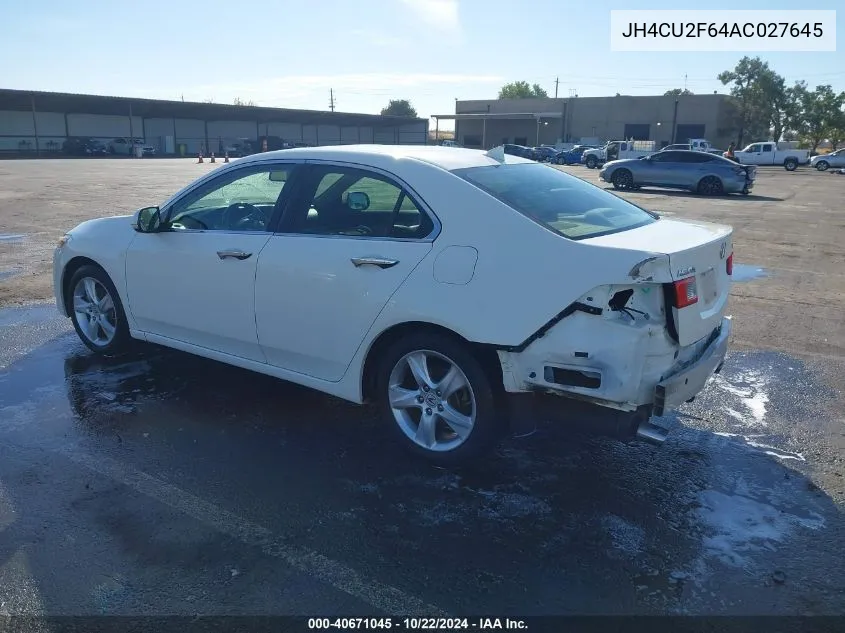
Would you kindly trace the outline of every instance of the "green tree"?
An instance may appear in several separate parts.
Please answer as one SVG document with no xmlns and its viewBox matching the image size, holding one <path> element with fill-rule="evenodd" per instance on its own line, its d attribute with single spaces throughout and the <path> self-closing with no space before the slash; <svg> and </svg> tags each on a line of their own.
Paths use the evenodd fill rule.
<svg viewBox="0 0 845 633">
<path fill-rule="evenodd" d="M 761 114 L 766 116 L 770 133 L 774 141 L 780 141 L 787 130 L 793 129 L 798 125 L 802 109 L 801 100 L 801 95 L 805 89 L 803 82 L 796 82 L 794 86 L 787 88 L 785 79 L 773 70 L 766 68 L 759 75 L 755 92 L 755 99 L 757 99 L 757 109 Z"/>
<path fill-rule="evenodd" d="M 527 81 L 516 81 L 503 85 L 499 92 L 498 99 L 542 98 L 548 98 L 548 93 L 538 84 L 529 85 Z"/>
<path fill-rule="evenodd" d="M 731 94 L 737 99 L 739 106 L 739 127 L 736 145 L 742 147 L 745 135 L 758 139 L 768 135 L 771 127 L 773 91 L 778 84 L 775 73 L 770 69 L 768 64 L 758 57 L 752 58 L 745 56 L 739 61 L 734 69 L 720 73 L 717 77 L 724 85 L 731 85 Z"/>
<path fill-rule="evenodd" d="M 678 88 L 673 88 L 675 89 L 667 90 L 664 94 L 664 96 L 680 96 L 693 95 L 693 92 L 685 88 L 684 89 Z"/>
<path fill-rule="evenodd" d="M 417 111 L 412 106 L 409 100 L 403 99 L 399 100 L 390 100 L 388 105 L 380 111 L 383 116 L 398 116 L 416 118 L 417 116 Z"/>
<path fill-rule="evenodd" d="M 827 139 L 831 144 L 833 150 L 836 150 L 845 139 L 845 112 L 842 108 L 842 102 L 845 102 L 845 92 L 839 95 L 840 105 L 839 109 L 831 113 L 831 117 L 827 132 Z"/>
<path fill-rule="evenodd" d="M 799 131 L 806 139 L 813 153 L 822 141 L 838 128 L 841 122 L 843 102 L 845 104 L 845 93 L 836 94 L 830 85 L 819 85 L 813 91 L 805 90 L 801 93 L 802 110 Z"/>
</svg>

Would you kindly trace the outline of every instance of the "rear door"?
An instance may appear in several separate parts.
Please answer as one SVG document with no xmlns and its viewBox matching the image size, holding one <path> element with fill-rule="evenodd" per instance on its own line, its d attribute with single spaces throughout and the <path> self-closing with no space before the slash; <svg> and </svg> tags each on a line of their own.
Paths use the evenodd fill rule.
<svg viewBox="0 0 845 633">
<path fill-rule="evenodd" d="M 762 143 L 761 146 L 761 150 L 760 154 L 761 158 L 759 164 L 764 165 L 771 165 L 775 164 L 776 160 L 776 156 L 775 145 L 772 143 Z"/>
<path fill-rule="evenodd" d="M 403 282 L 430 250 L 439 225 L 419 197 L 406 185 L 392 175 L 355 165 L 310 163 L 295 201 L 288 206 L 281 224 L 259 257 L 255 286 L 256 322 L 260 344 L 269 364 L 327 381 L 340 380 L 377 316 Z"/>
</svg>

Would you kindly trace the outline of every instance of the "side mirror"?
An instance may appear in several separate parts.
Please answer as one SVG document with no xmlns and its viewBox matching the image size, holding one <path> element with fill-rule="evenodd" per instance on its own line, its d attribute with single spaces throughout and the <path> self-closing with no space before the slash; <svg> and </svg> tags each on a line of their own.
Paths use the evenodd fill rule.
<svg viewBox="0 0 845 633">
<path fill-rule="evenodd" d="M 355 211 L 363 211 L 369 208 L 370 204 L 370 199 L 367 193 L 363 192 L 354 191 L 347 194 L 346 204 L 349 209 Z"/>
<path fill-rule="evenodd" d="M 134 225 L 135 230 L 142 233 L 154 233 L 160 231 L 162 226 L 160 209 L 156 206 L 141 209 L 136 213 Z"/>
</svg>

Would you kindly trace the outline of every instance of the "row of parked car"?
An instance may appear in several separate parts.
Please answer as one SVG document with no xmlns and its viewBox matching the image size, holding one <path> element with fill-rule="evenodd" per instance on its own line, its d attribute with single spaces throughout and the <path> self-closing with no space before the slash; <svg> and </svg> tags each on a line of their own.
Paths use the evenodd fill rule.
<svg viewBox="0 0 845 633">
<path fill-rule="evenodd" d="M 89 137 L 76 136 L 67 138 L 63 144 L 63 152 L 68 155 L 79 156 L 135 155 L 140 149 L 142 156 L 153 156 L 157 154 L 156 147 L 139 138 L 118 137 L 106 142 Z M 310 147 L 310 144 L 298 142 L 288 142 L 279 137 L 267 136 L 256 139 L 239 139 L 233 142 L 225 142 L 219 141 L 216 148 L 212 146 L 212 150 L 219 155 L 228 154 L 231 158 L 245 156 L 263 151 L 270 151 L 298 147 Z"/>
<path fill-rule="evenodd" d="M 92 137 L 67 137 L 63 144 L 63 152 L 68 155 L 81 156 L 103 156 L 111 154 L 118 155 L 134 155 L 139 148 L 143 155 L 151 156 L 156 154 L 156 148 L 152 145 L 145 143 L 143 139 L 122 137 L 115 138 L 105 143 Z"/>
<path fill-rule="evenodd" d="M 530 147 L 513 144 L 505 144 L 504 149 L 505 153 L 526 158 L 540 162 L 546 162 L 563 165 L 579 164 L 584 151 L 598 147 L 594 145 L 577 145 L 567 150 L 560 150 L 553 146 L 546 145 L 542 145 L 538 147 Z"/>
</svg>

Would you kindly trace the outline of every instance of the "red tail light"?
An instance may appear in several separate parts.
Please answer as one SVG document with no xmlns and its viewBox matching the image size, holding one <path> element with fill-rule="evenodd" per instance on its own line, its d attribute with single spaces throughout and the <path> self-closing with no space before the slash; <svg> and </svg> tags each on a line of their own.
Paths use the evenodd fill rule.
<svg viewBox="0 0 845 633">
<path fill-rule="evenodd" d="M 696 278 L 693 276 L 674 282 L 675 296 L 675 307 L 680 309 L 697 303 L 698 299 L 696 282 Z"/>
<path fill-rule="evenodd" d="M 731 255 L 727 258 L 726 263 L 726 270 L 728 276 L 732 275 L 733 263 L 733 253 L 731 253 Z"/>
</svg>

